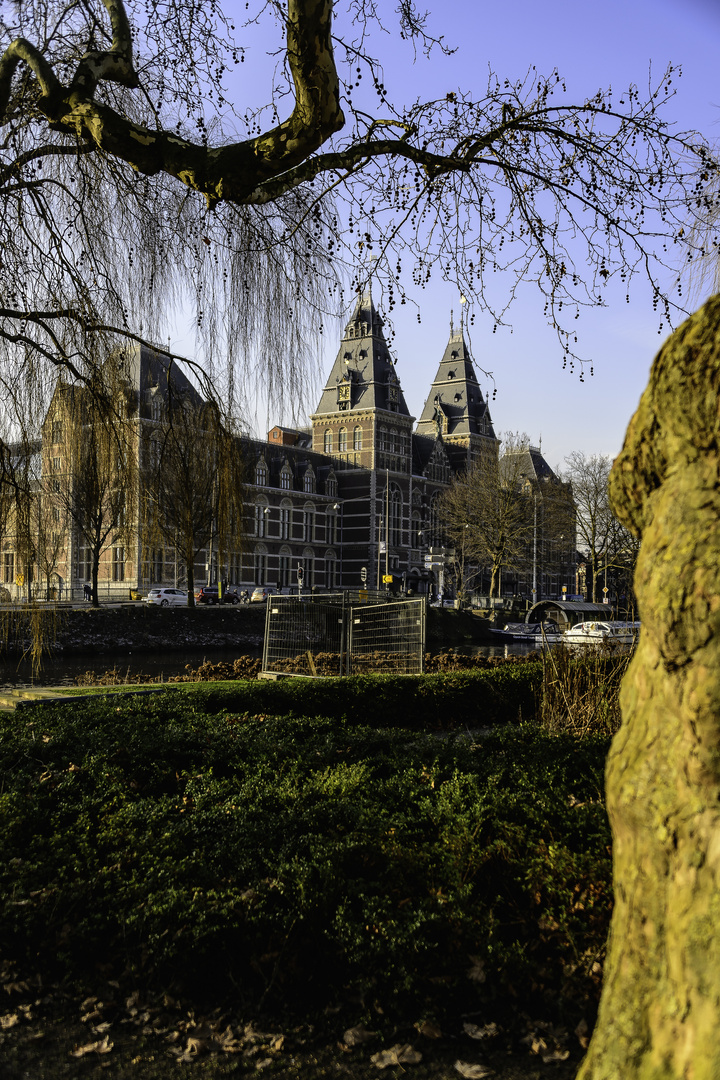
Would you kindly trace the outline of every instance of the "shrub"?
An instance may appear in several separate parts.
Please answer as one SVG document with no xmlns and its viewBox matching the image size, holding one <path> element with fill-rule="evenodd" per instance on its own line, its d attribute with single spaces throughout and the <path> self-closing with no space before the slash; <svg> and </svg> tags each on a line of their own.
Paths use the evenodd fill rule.
<svg viewBox="0 0 720 1080">
<path fill-rule="evenodd" d="M 501 729 L 478 738 L 440 738 L 346 721 L 232 712 L 207 715 L 196 700 L 170 693 L 114 704 L 91 701 L 0 718 L 0 817 L 5 849 L 0 871 L 0 945 L 3 955 L 87 982 L 99 961 L 151 984 L 216 996 L 231 991 L 243 1004 L 306 1011 L 352 996 L 379 1001 L 386 1010 L 417 1009 L 544 1007 L 550 1014 L 588 1015 L 597 994 L 610 902 L 609 832 L 601 798 L 605 740 L 556 737 L 526 727 Z"/>
</svg>

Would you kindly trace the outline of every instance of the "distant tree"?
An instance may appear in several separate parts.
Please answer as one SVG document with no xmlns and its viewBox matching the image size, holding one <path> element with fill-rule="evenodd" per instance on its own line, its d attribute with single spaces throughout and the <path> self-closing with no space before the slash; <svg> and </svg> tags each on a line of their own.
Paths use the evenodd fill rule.
<svg viewBox="0 0 720 1080">
<path fill-rule="evenodd" d="M 143 495 L 146 533 L 149 540 L 157 538 L 167 547 L 173 549 L 183 568 L 188 594 L 188 606 L 194 606 L 195 562 L 201 551 L 214 552 L 219 569 L 229 548 L 237 550 L 242 543 L 244 490 L 242 457 L 239 440 L 227 428 L 214 404 L 171 397 L 163 421 L 153 425 L 146 437 Z"/>
<path fill-rule="evenodd" d="M 58 465 L 50 459 L 44 481 L 55 505 L 75 532 L 77 541 L 87 552 L 93 606 L 99 606 L 98 581 L 101 556 L 110 549 L 113 581 L 125 581 L 125 560 L 130 553 L 137 502 L 137 438 L 135 421 L 127 418 L 130 405 L 117 357 L 111 357 L 97 368 L 92 382 L 86 385 L 58 385 L 53 414 L 63 426 L 63 439 L 58 448 Z M 105 405 L 113 402 L 112 412 Z"/>
<path fill-rule="evenodd" d="M 626 589 L 632 578 L 639 543 L 616 517 L 611 507 L 608 488 L 612 459 L 606 455 L 586 455 L 579 451 L 575 451 L 565 459 L 567 467 L 563 477 L 572 485 L 573 497 L 577 511 L 577 537 L 579 550 L 587 557 L 589 570 L 587 579 L 588 599 L 597 603 L 608 576 L 622 580 Z"/>
<path fill-rule="evenodd" d="M 533 532 L 532 496 L 524 480 L 520 455 L 501 462 L 495 452 L 484 455 L 466 472 L 453 479 L 448 489 L 439 499 L 437 513 L 447 542 L 454 547 L 457 579 L 461 598 L 476 579 L 489 570 L 490 579 L 489 594 L 492 598 L 500 592 L 502 571 L 514 572 L 526 566 Z M 527 436 L 505 435 L 503 441 L 505 450 L 528 446 Z"/>
</svg>

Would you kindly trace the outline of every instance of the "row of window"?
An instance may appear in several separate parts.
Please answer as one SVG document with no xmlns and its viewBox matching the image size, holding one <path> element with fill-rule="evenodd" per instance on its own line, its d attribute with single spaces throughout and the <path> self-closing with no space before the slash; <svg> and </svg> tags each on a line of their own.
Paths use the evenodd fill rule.
<svg viewBox="0 0 720 1080">
<path fill-rule="evenodd" d="M 307 542 L 322 540 L 329 543 L 337 543 L 337 516 L 333 509 L 326 511 L 325 520 L 325 534 L 324 538 L 317 526 L 316 513 L 315 508 L 304 508 L 302 512 L 300 539 Z M 271 509 L 267 504 L 258 503 L 254 509 L 254 535 L 261 538 L 270 536 Z M 279 538 L 285 540 L 290 539 L 293 526 L 296 522 L 292 506 L 280 506 L 279 511 Z"/>
<path fill-rule="evenodd" d="M 256 466 L 255 481 L 255 486 L 268 486 L 269 480 L 268 467 L 262 459 Z M 312 469 L 309 465 L 303 476 L 303 493 L 312 494 L 316 492 L 316 478 Z M 293 490 L 293 473 L 288 465 L 284 465 L 280 473 L 280 490 Z M 337 495 L 337 481 L 331 476 L 326 480 L 325 493 L 332 498 Z"/>
</svg>

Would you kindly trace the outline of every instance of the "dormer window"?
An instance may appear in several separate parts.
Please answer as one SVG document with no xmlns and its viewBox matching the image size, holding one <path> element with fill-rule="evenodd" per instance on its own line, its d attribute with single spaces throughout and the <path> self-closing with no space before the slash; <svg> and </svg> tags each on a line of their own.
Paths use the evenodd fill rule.
<svg viewBox="0 0 720 1080">
<path fill-rule="evenodd" d="M 282 490 L 291 490 L 292 486 L 292 472 L 286 464 L 281 471 L 280 478 L 280 486 Z"/>
<path fill-rule="evenodd" d="M 264 461 L 262 461 L 257 464 L 256 471 L 256 477 L 255 482 L 257 486 L 267 486 L 267 467 Z"/>
<path fill-rule="evenodd" d="M 449 370 L 448 374 L 448 378 L 450 379 L 454 379 L 456 375 L 456 373 L 454 369 L 453 370 Z"/>
</svg>

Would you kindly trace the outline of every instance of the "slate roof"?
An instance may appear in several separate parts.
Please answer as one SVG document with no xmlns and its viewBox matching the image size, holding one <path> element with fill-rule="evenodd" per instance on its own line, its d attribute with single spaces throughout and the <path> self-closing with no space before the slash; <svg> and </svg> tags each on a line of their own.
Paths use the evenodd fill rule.
<svg viewBox="0 0 720 1080">
<path fill-rule="evenodd" d="M 444 418 L 443 433 L 446 437 L 476 435 L 495 438 L 491 417 L 476 376 L 472 360 L 461 328 L 456 331 L 452 326 L 449 340 L 417 426 L 417 434 L 436 435 L 438 430 L 438 419 Z"/>
<path fill-rule="evenodd" d="M 390 352 L 384 336 L 382 320 L 375 309 L 369 288 L 358 300 L 354 312 L 345 328 L 339 349 L 314 415 L 335 414 L 341 411 L 356 412 L 371 409 L 379 409 L 410 417 Z"/>
</svg>

